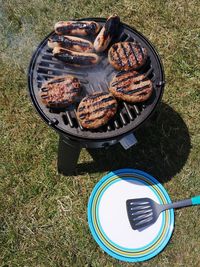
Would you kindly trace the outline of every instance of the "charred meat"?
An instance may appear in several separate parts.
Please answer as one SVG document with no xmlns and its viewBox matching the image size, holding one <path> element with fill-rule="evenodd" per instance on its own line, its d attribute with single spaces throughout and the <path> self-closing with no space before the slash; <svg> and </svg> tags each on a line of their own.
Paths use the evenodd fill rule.
<svg viewBox="0 0 200 267">
<path fill-rule="evenodd" d="M 76 101 L 76 98 L 79 94 L 81 90 L 80 82 L 79 82 L 78 78 L 71 76 L 58 76 L 43 83 L 39 93 L 42 101 L 47 107 L 52 107 L 57 108 L 66 107 Z"/>
<path fill-rule="evenodd" d="M 100 28 L 100 26 L 97 22 L 91 21 L 59 21 L 61 22 L 57 22 L 54 27 L 55 31 L 58 35 L 75 35 L 84 36 L 91 35 L 95 35 L 99 32 Z"/>
<path fill-rule="evenodd" d="M 135 71 L 127 71 L 129 72 L 120 73 L 114 77 L 112 81 L 111 82 L 109 90 L 116 98 L 129 102 L 141 102 L 147 100 L 151 95 L 153 90 L 153 86 L 151 80 L 146 77 L 145 74 L 141 74 Z"/>
<path fill-rule="evenodd" d="M 109 93 L 105 92 L 98 92 L 83 98 L 78 107 L 77 112 L 77 116 L 79 120 L 81 125 L 85 128 L 92 129 L 94 129 L 106 124 L 115 114 L 117 110 L 117 102 L 113 96 Z"/>
<path fill-rule="evenodd" d="M 125 70 L 125 71 L 133 69 L 137 69 L 144 65 L 146 61 L 147 57 L 147 49 L 143 47 L 138 43 L 134 42 L 120 42 L 113 45 L 112 46 L 109 50 L 108 57 L 108 59 L 110 63 L 115 69 L 120 70 Z"/>
<path fill-rule="evenodd" d="M 53 49 L 54 48 L 57 46 L 68 49 L 73 51 L 82 52 L 92 52 L 93 50 L 93 45 L 90 41 L 80 38 L 72 36 L 64 36 L 54 35 L 48 39 L 48 46 Z"/>
<path fill-rule="evenodd" d="M 114 37 L 117 35 L 120 23 L 120 19 L 118 16 L 114 15 L 108 18 L 105 24 L 99 33 L 94 42 L 94 47 L 97 52 L 101 52 L 105 50 L 108 46 L 112 39 Z"/>
<path fill-rule="evenodd" d="M 87 67 L 99 63 L 100 59 L 100 57 L 94 53 L 84 53 L 76 52 L 66 49 L 59 47 L 55 47 L 53 50 L 53 52 L 54 56 L 60 60 L 61 60 L 67 64 L 72 65 L 78 67 Z"/>
</svg>

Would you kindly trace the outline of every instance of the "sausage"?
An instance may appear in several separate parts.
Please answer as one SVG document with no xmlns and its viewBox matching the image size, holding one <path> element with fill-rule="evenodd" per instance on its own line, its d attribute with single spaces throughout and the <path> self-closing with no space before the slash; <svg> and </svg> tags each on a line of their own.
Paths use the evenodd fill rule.
<svg viewBox="0 0 200 267">
<path fill-rule="evenodd" d="M 48 39 L 48 46 L 53 49 L 54 47 L 59 46 L 63 47 L 64 48 L 79 52 L 92 52 L 93 50 L 93 45 L 90 41 L 80 38 L 72 36 L 62 36 L 54 35 Z"/>
<path fill-rule="evenodd" d="M 79 35 L 81 36 L 94 35 L 98 33 L 100 29 L 100 25 L 96 22 L 92 21 L 61 21 L 56 23 L 54 28 L 56 33 L 59 35 L 63 35 L 67 34 L 72 35 Z"/>
<path fill-rule="evenodd" d="M 64 62 L 71 65 L 81 67 L 87 67 L 91 65 L 94 65 L 100 62 L 100 57 L 94 53 L 84 53 L 76 52 L 66 49 L 60 47 L 56 47 L 53 49 L 53 53 L 55 57 Z"/>
<path fill-rule="evenodd" d="M 104 26 L 99 33 L 94 42 L 94 47 L 97 52 L 101 52 L 105 50 L 108 46 L 112 39 L 112 38 L 116 36 L 118 32 L 120 22 L 120 18 L 118 16 L 114 15 L 111 15 L 107 20 Z"/>
</svg>

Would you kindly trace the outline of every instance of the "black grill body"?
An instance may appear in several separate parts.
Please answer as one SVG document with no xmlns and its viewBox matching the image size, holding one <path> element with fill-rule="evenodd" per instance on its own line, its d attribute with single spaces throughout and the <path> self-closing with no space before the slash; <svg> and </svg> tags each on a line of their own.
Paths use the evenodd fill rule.
<svg viewBox="0 0 200 267">
<path fill-rule="evenodd" d="M 55 58 L 47 45 L 48 38 L 55 34 L 54 32 L 50 33 L 40 44 L 32 57 L 29 68 L 28 79 L 29 92 L 32 102 L 39 114 L 45 122 L 57 131 L 60 135 L 58 158 L 58 168 L 60 172 L 64 173 L 75 168 L 81 147 L 96 148 L 109 146 L 119 142 L 127 149 L 136 142 L 133 133 L 137 128 L 147 121 L 147 120 L 153 113 L 161 100 L 165 84 L 163 67 L 159 56 L 152 44 L 141 33 L 125 24 L 121 23 L 118 36 L 117 38 L 113 40 L 109 47 L 114 43 L 121 41 L 136 41 L 148 50 L 148 58 L 146 63 L 142 68 L 138 70 L 141 73 L 146 73 L 147 77 L 150 78 L 153 84 L 153 93 L 149 99 L 142 103 L 130 104 L 124 101 L 119 102 L 117 113 L 113 119 L 109 121 L 106 125 L 94 130 L 83 129 L 77 120 L 76 113 L 78 102 L 65 109 L 49 109 L 42 104 L 38 93 L 43 82 L 56 76 L 70 74 L 79 78 L 83 88 L 81 98 L 91 93 L 96 92 L 108 91 L 109 84 L 113 77 L 117 72 L 109 63 L 107 57 L 108 49 L 104 52 L 100 54 L 101 58 L 101 62 L 97 65 L 86 68 L 80 68 L 69 66 Z M 103 26 L 106 20 L 102 18 L 87 18 L 79 20 L 93 20 L 99 23 Z M 94 39 L 88 39 L 94 42 Z"/>
</svg>

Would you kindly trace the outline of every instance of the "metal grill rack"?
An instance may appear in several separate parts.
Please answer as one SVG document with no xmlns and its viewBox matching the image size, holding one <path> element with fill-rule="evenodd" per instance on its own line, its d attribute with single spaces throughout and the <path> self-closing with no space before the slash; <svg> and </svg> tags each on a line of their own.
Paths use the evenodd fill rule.
<svg viewBox="0 0 200 267">
<path fill-rule="evenodd" d="M 148 54 L 148 58 L 146 64 L 138 71 L 144 74 L 151 79 L 154 88 L 152 96 L 145 103 L 130 104 L 123 101 L 119 102 L 117 113 L 113 119 L 109 121 L 106 125 L 94 130 L 90 130 L 84 129 L 79 123 L 76 116 L 77 103 L 65 109 L 51 109 L 47 108 L 41 103 L 38 92 L 43 82 L 48 79 L 61 75 L 73 75 L 79 78 L 83 88 L 81 98 L 93 92 L 100 91 L 108 91 L 109 84 L 113 76 L 117 73 L 109 63 L 107 59 L 107 51 L 100 55 L 102 58 L 100 63 L 96 66 L 92 66 L 84 69 L 68 66 L 54 57 L 51 50 L 48 48 L 47 43 L 49 37 L 55 34 L 54 32 L 48 35 L 41 43 L 33 56 L 29 69 L 29 90 L 32 101 L 37 110 L 42 117 L 48 124 L 61 133 L 69 135 L 70 137 L 95 140 L 96 139 L 109 139 L 117 137 L 134 130 L 144 122 L 152 113 L 154 111 L 162 96 L 164 85 L 164 74 L 162 65 L 159 56 L 149 41 L 141 34 L 134 29 L 124 24 L 121 24 L 120 29 L 120 33 L 117 39 L 112 42 L 127 41 L 134 41 L 138 42 L 143 46 L 147 48 Z M 105 23 L 105 19 L 92 18 L 84 20 L 94 20 L 103 25 Z"/>
</svg>

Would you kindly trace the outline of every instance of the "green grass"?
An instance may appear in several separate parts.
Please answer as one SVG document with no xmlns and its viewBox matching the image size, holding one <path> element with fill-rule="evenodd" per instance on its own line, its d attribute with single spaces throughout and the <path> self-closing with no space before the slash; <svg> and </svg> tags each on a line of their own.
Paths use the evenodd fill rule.
<svg viewBox="0 0 200 267">
<path fill-rule="evenodd" d="M 145 0 L 137 1 L 125 0 L 121 1 L 109 0 L 96 1 L 90 0 L 75 1 L 37 0 L 33 1 L 21 0 L 0 0 L 0 128 L 1 132 L 0 151 L 0 266 L 8 267 L 78 266 L 82 267 L 117 266 L 156 266 L 160 267 L 171 266 L 200 266 L 200 230 L 199 225 L 200 211 L 199 207 L 193 207 L 175 212 L 176 218 L 175 231 L 169 244 L 163 252 L 148 262 L 133 264 L 120 262 L 110 257 L 99 248 L 91 236 L 87 223 L 86 211 L 88 198 L 94 186 L 107 171 L 125 167 L 137 168 L 147 171 L 163 182 L 173 201 L 200 193 L 200 125 L 199 121 L 200 99 L 200 68 L 199 61 L 200 19 L 200 4 L 198 0 L 184 1 Z M 92 162 L 90 154 L 84 149 L 81 153 L 77 175 L 66 177 L 56 173 L 57 144 L 58 138 L 57 134 L 43 123 L 33 108 L 27 95 L 27 79 L 26 74 L 31 55 L 38 44 L 52 29 L 55 22 L 62 19 L 89 17 L 105 17 L 116 12 L 123 22 L 135 27 L 151 40 L 161 55 L 165 69 L 167 83 L 158 119 L 137 132 L 139 144 L 127 152 L 118 145 L 107 150 L 95 152 L 96 162 Z"/>
</svg>

